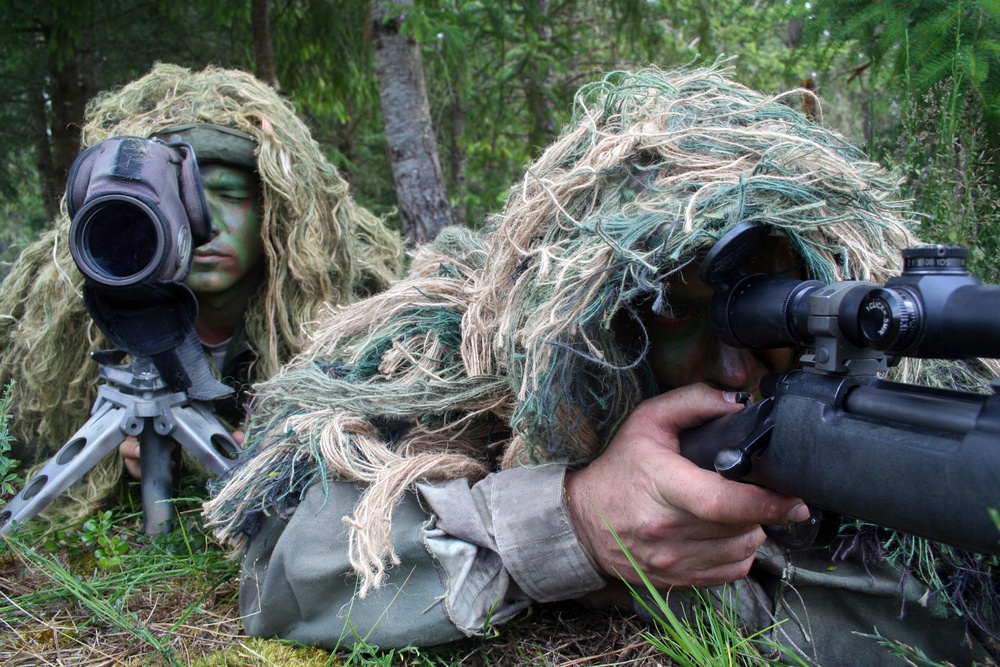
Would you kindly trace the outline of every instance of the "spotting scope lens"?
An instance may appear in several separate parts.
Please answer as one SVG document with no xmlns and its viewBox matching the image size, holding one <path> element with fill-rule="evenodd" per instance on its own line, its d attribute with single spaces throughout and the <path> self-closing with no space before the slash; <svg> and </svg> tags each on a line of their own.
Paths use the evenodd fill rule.
<svg viewBox="0 0 1000 667">
<path fill-rule="evenodd" d="M 211 231 L 211 219 L 194 150 L 189 144 L 126 136 L 107 139 L 84 150 L 74 161 L 67 180 L 66 207 L 70 220 L 67 246 L 83 277 L 82 294 L 84 304 L 95 324 L 118 351 L 152 363 L 168 389 L 186 392 L 191 399 L 210 400 L 232 393 L 230 388 L 212 377 L 194 326 L 198 313 L 197 297 L 183 281 L 189 273 L 193 248 L 208 241 Z"/>
<path fill-rule="evenodd" d="M 164 257 L 164 235 L 158 223 L 140 202 L 108 197 L 96 202 L 80 213 L 74 231 L 74 241 L 77 247 L 82 271 L 91 278 L 102 282 L 115 284 L 140 282 L 157 269 Z"/>
</svg>

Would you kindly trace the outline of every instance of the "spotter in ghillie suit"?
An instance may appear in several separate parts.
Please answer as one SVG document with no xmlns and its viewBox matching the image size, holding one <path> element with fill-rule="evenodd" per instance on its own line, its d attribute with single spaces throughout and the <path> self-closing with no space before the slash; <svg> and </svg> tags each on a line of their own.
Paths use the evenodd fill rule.
<svg viewBox="0 0 1000 667">
<path fill-rule="evenodd" d="M 402 259 L 402 240 L 380 220 L 351 199 L 347 183 L 329 162 L 289 103 L 264 83 L 244 72 L 211 67 L 196 72 L 164 63 L 122 88 L 101 94 L 88 104 L 82 138 L 84 148 L 117 136 L 157 137 L 190 142 L 201 161 L 251 170 L 259 181 L 257 203 L 262 242 L 261 278 L 246 307 L 227 354 L 227 366 L 233 358 L 237 384 L 268 377 L 304 346 L 307 326 L 330 304 L 347 303 L 382 289 L 396 276 Z M 70 222 L 64 202 L 53 229 L 21 252 L 0 292 L 0 381 L 16 380 L 12 429 L 25 459 L 41 463 L 54 454 L 89 417 L 97 392 L 98 368 L 90 353 L 111 347 L 87 313 L 81 295 L 82 277 L 71 257 L 67 241 Z M 74 502 L 56 504 L 50 509 L 80 517 L 93 511 L 122 475 L 121 459 L 109 455 L 85 477 L 85 482 L 67 493 Z M 231 419 L 242 419 L 242 406 L 233 404 Z M 201 304 L 201 315 L 214 314 Z"/>
</svg>

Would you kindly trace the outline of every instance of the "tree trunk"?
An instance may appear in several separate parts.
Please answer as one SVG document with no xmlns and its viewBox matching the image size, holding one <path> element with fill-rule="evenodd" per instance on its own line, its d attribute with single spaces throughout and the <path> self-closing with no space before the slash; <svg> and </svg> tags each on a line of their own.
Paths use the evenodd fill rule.
<svg viewBox="0 0 1000 667">
<path fill-rule="evenodd" d="M 59 211 L 59 200 L 65 188 L 65 179 L 60 179 L 53 161 L 53 152 L 52 139 L 49 127 L 46 98 L 44 90 L 40 87 L 34 93 L 32 101 L 31 114 L 31 125 L 34 144 L 35 164 L 40 178 L 43 204 L 47 221 L 54 221 Z"/>
<path fill-rule="evenodd" d="M 461 195 L 465 193 L 467 177 L 466 172 L 466 153 L 462 143 L 465 137 L 466 119 L 466 112 L 457 90 L 453 89 L 451 103 L 451 128 L 452 138 L 449 158 L 450 166 L 452 192 Z M 452 209 L 456 224 L 466 224 L 466 205 L 462 203 Z"/>
<path fill-rule="evenodd" d="M 532 121 L 528 138 L 530 147 L 533 155 L 539 155 L 555 137 L 558 131 L 551 94 L 553 76 L 551 66 L 540 67 L 535 59 L 529 59 L 527 66 L 527 75 L 525 85 L 526 102 Z M 552 28 L 549 22 L 550 6 L 549 0 L 538 0 L 526 4 L 526 22 L 525 29 L 533 31 L 538 37 L 541 48 L 547 48 L 552 40 Z"/>
<path fill-rule="evenodd" d="M 51 106 L 50 143 L 51 149 L 48 175 L 43 176 L 43 186 L 49 196 L 54 193 L 56 206 L 64 190 L 68 173 L 81 148 L 81 129 L 85 116 L 85 108 L 94 87 L 92 79 L 93 71 L 87 50 L 79 47 L 72 56 L 60 59 L 51 53 L 48 62 L 49 83 L 48 88 Z M 46 156 L 41 153 L 38 157 L 44 164 Z M 36 144 L 41 151 L 41 142 Z"/>
<path fill-rule="evenodd" d="M 252 0 L 251 11 L 255 62 L 256 62 L 256 77 L 276 90 L 280 90 L 269 20 L 269 0 Z"/>
<path fill-rule="evenodd" d="M 437 144 L 431 121 L 419 45 L 399 32 L 401 20 L 400 15 L 389 15 L 387 0 L 371 0 L 370 16 L 384 127 L 403 228 L 411 242 L 420 243 L 432 240 L 442 228 L 455 222 L 449 203 L 437 152 Z M 397 7 L 412 7 L 412 0 L 403 0 L 392 4 Z"/>
</svg>

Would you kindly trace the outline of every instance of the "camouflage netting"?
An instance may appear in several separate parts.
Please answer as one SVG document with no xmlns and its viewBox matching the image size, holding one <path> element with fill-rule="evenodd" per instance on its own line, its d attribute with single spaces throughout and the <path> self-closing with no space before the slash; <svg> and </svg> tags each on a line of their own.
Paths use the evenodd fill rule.
<svg viewBox="0 0 1000 667">
<path fill-rule="evenodd" d="M 339 479 L 365 482 L 368 488 L 351 515 L 351 555 L 364 592 L 383 581 L 386 568 L 396 562 L 389 542 L 389 509 L 415 481 L 481 476 L 493 469 L 563 459 L 580 466 L 598 455 L 626 416 L 652 391 L 646 360 L 616 342 L 612 321 L 639 300 L 652 299 L 656 310 L 668 307 L 670 278 L 740 221 L 756 221 L 787 237 L 811 276 L 820 280 L 859 279 L 883 282 L 900 270 L 900 249 L 915 243 L 891 177 L 838 134 L 812 122 L 777 97 L 766 97 L 729 80 L 725 64 L 667 74 L 655 69 L 613 73 L 578 93 L 575 119 L 527 172 L 486 235 L 451 229 L 415 255 L 410 276 L 371 300 L 333 312 L 318 328 L 308 349 L 271 381 L 260 385 L 248 439 L 252 454 L 217 491 L 207 510 L 220 536 L 238 544 L 254 534 L 262 514 L 297 500 L 310 485 Z M 953 557 L 949 549 L 895 541 L 877 556 L 900 558 L 961 605 L 993 590 L 991 575 L 962 591 L 954 589 L 958 570 L 926 558 Z M 996 595 L 976 620 L 995 630 Z M 898 371 L 912 380 L 918 368 Z"/>
<path fill-rule="evenodd" d="M 290 104 L 262 82 L 243 72 L 212 67 L 196 72 L 163 63 L 125 87 L 99 95 L 88 105 L 83 133 L 84 148 L 116 135 L 150 136 L 168 126 L 201 123 L 236 129 L 251 135 L 257 144 L 256 159 L 263 192 L 262 225 L 267 273 L 244 318 L 249 342 L 258 355 L 256 377 L 269 377 L 305 344 L 307 324 L 316 320 L 324 303 L 346 303 L 384 288 L 395 276 L 402 259 L 402 242 L 382 221 L 351 200 L 347 183 L 325 157 Z M 84 308 L 81 293 L 82 278 L 71 257 L 67 243 L 69 223 L 64 200 L 61 214 L 51 231 L 22 251 L 0 291 L 0 380 L 17 379 L 12 429 L 38 461 L 46 460 L 87 420 L 96 395 L 98 365 L 89 359 L 92 352 L 110 347 Z M 74 514 L 88 513 L 121 475 L 121 460 L 109 456 L 89 475 L 87 484 L 75 490 Z"/>
</svg>

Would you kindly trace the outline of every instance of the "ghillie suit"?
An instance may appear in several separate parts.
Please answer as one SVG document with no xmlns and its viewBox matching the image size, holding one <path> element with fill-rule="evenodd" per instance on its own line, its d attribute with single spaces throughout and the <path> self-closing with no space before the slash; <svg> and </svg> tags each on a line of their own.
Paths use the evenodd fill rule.
<svg viewBox="0 0 1000 667">
<path fill-rule="evenodd" d="M 219 536 L 238 545 L 254 538 L 263 518 L 295 505 L 310 486 L 339 481 L 364 482 L 364 493 L 348 518 L 351 562 L 359 578 L 360 595 L 379 587 L 396 558 L 390 542 L 390 511 L 415 482 L 484 477 L 489 471 L 561 460 L 580 467 L 600 454 L 624 419 L 655 390 L 644 354 L 619 343 L 612 323 L 642 301 L 653 301 L 655 313 L 670 307 L 670 279 L 740 221 L 756 221 L 787 237 L 809 277 L 825 281 L 853 279 L 882 283 L 901 270 L 901 249 L 916 243 L 895 194 L 896 181 L 837 134 L 814 123 L 776 97 L 766 97 L 728 80 L 725 66 L 666 74 L 655 69 L 613 73 L 579 92 L 575 119 L 532 166 L 484 235 L 451 228 L 414 255 L 409 276 L 374 298 L 336 311 L 316 329 L 310 346 L 278 375 L 258 387 L 247 438 L 252 455 L 224 481 L 206 508 Z M 879 533 L 870 541 L 873 560 L 895 561 L 913 570 L 976 624 L 997 633 L 993 562 L 918 540 Z M 939 366 L 897 368 L 897 379 L 948 384 L 969 379 Z M 869 528 L 845 527 L 845 545 Z"/>
<path fill-rule="evenodd" d="M 216 125 L 251 136 L 257 148 L 250 156 L 262 185 L 261 233 L 264 241 L 265 276 L 244 317 L 245 335 L 256 356 L 254 377 L 267 378 L 304 346 L 307 325 L 316 320 L 325 304 L 347 303 L 380 290 L 394 278 L 402 258 L 402 242 L 384 223 L 351 199 L 347 183 L 325 157 L 289 103 L 261 81 L 243 72 L 212 67 L 196 72 L 163 63 L 125 87 L 99 95 L 88 106 L 82 134 L 84 147 L 118 135 L 151 137 L 167 128 L 195 124 Z M 31 458 L 43 463 L 87 420 L 96 395 L 99 366 L 89 359 L 92 352 L 111 347 L 85 310 L 81 294 L 82 277 L 71 258 L 67 241 L 70 222 L 63 199 L 62 212 L 52 229 L 21 252 L 0 292 L 0 381 L 16 380 L 12 428 Z M 88 482 L 73 492 L 78 503 L 66 508 L 75 514 L 89 512 L 121 475 L 120 457 L 110 456 L 88 475 Z"/>
</svg>

